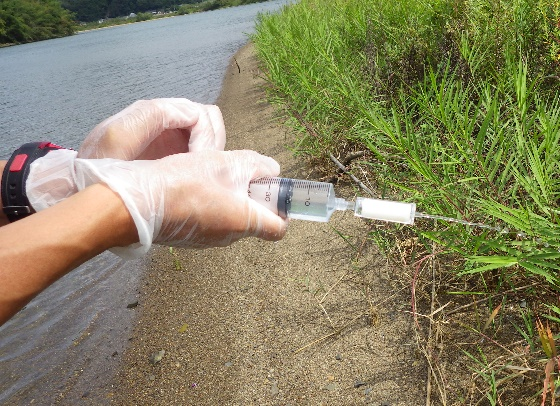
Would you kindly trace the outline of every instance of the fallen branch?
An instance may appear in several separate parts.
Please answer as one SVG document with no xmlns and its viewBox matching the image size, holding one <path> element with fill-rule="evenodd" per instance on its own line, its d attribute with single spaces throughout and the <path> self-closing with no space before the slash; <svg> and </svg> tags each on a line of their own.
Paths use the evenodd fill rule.
<svg viewBox="0 0 560 406">
<path fill-rule="evenodd" d="M 345 158 L 342 161 L 342 166 L 343 164 L 345 168 L 346 167 L 354 160 L 361 157 L 365 156 L 367 153 L 367 151 L 358 151 L 351 153 L 347 154 Z"/>
</svg>

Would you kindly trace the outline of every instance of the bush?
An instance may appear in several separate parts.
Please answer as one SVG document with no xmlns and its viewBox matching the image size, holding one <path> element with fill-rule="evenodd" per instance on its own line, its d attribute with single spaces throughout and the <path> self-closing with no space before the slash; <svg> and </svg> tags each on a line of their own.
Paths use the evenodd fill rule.
<svg viewBox="0 0 560 406">
<path fill-rule="evenodd" d="M 138 22 L 144 21 L 151 20 L 153 17 L 152 13 L 146 12 L 144 13 L 138 13 L 135 18 L 135 21 Z"/>
<path fill-rule="evenodd" d="M 183 15 L 190 14 L 197 11 L 197 6 L 195 6 L 188 4 L 182 4 L 178 9 L 176 13 L 179 15 Z"/>
</svg>

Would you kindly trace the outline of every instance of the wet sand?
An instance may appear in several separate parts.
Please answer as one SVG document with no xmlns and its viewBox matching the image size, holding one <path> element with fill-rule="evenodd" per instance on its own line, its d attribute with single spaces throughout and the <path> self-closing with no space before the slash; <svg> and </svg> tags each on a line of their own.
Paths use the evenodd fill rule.
<svg viewBox="0 0 560 406">
<path fill-rule="evenodd" d="M 370 225 L 348 213 L 335 213 L 329 224 L 291 221 L 286 238 L 276 244 L 249 238 L 226 248 L 191 250 L 156 248 L 151 256 L 139 296 L 138 317 L 128 348 L 123 355 L 114 389 L 106 396 L 116 405 L 414 405 L 425 404 L 426 367 L 416 348 L 409 307 L 409 287 L 403 281 L 403 271 L 390 264 L 366 236 Z M 293 156 L 287 149 L 294 137 L 282 124 L 274 107 L 265 102 L 263 85 L 252 45 L 248 44 L 238 52 L 228 68 L 218 103 L 224 115 L 228 137 L 227 149 L 253 149 L 280 161 L 283 176 L 317 180 L 317 176 L 307 163 Z M 337 194 L 351 199 L 352 188 L 343 189 L 337 187 Z M 166 352 L 158 363 L 151 355 L 162 350 Z"/>
</svg>

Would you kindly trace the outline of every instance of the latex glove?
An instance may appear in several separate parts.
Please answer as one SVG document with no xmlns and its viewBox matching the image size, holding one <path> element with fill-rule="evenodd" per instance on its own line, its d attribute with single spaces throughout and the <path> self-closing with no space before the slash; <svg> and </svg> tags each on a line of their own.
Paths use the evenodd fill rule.
<svg viewBox="0 0 560 406">
<path fill-rule="evenodd" d="M 112 159 L 75 160 L 76 182 L 80 190 L 94 183 L 103 183 L 120 195 L 135 222 L 140 242 L 125 248 L 116 248 L 111 251 L 126 259 L 139 257 L 146 253 L 153 242 L 165 245 L 198 248 L 225 246 L 244 237 L 254 236 L 267 240 L 279 240 L 284 235 L 287 222 L 248 197 L 248 184 L 254 178 L 279 175 L 279 166 L 276 161 L 252 151 L 203 151 L 169 156 L 158 160 L 136 161 L 120 161 Z"/>
<path fill-rule="evenodd" d="M 206 105 L 179 98 L 165 98 L 159 99 L 137 101 L 122 111 L 98 124 L 85 139 L 80 148 L 78 156 L 82 158 L 115 158 L 124 160 L 147 159 L 158 159 L 172 154 L 205 150 L 224 150 L 226 137 L 223 119 L 219 107 L 212 105 Z"/>
</svg>

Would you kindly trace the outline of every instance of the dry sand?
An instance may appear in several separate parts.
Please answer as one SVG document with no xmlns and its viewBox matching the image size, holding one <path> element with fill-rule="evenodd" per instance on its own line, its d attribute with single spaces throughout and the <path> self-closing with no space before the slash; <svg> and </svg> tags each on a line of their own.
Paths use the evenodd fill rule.
<svg viewBox="0 0 560 406">
<path fill-rule="evenodd" d="M 408 287 L 401 282 L 403 270 L 395 269 L 367 238 L 368 224 L 349 213 L 335 213 L 329 224 L 291 221 L 286 238 L 276 244 L 249 238 L 226 248 L 203 250 L 156 249 L 149 261 L 147 274 L 141 287 L 138 320 L 128 349 L 124 354 L 112 399 L 115 404 L 132 405 L 425 405 L 426 367 L 416 347 L 412 325 Z M 253 47 L 250 43 L 238 52 L 227 71 L 219 104 L 224 116 L 228 137 L 227 149 L 253 149 L 280 161 L 283 176 L 313 179 L 313 170 L 292 155 L 286 148 L 292 141 L 292 135 L 278 121 L 273 107 L 266 103 Z M 150 362 L 150 355 L 164 349 L 164 357 L 157 363 Z"/>
</svg>

